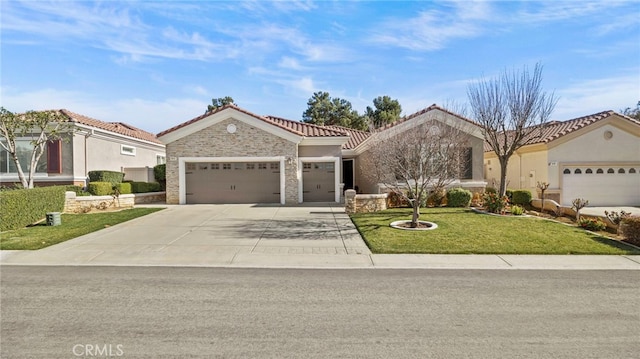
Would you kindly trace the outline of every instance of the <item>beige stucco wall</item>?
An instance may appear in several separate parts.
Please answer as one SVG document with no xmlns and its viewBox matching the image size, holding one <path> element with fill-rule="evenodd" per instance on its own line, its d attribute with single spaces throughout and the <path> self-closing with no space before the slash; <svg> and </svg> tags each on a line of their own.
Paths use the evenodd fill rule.
<svg viewBox="0 0 640 359">
<path fill-rule="evenodd" d="M 297 144 L 233 118 L 229 118 L 197 132 L 186 136 L 167 144 L 166 193 L 167 204 L 179 204 L 179 157 L 264 157 L 283 156 L 293 159 L 297 158 Z M 297 161 L 285 161 L 285 203 L 298 203 Z M 232 123 L 236 125 L 236 132 L 232 134 L 228 133 L 226 129 L 227 125 Z"/>
<path fill-rule="evenodd" d="M 537 182 L 544 182 L 548 181 L 548 170 L 547 151 L 543 149 L 532 152 L 521 151 L 517 151 L 509 160 L 507 168 L 507 189 L 525 189 L 530 190 L 533 196 L 536 197 L 536 186 Z M 497 157 L 490 155 L 486 155 L 484 160 L 487 185 L 498 188 L 500 181 L 500 163 Z"/>
<path fill-rule="evenodd" d="M 330 146 L 328 145 L 319 146 L 315 145 L 309 146 L 300 145 L 298 148 L 298 155 L 301 157 L 323 157 L 327 156 L 334 157 L 341 157 L 342 153 L 341 146 L 337 145 Z"/>
</svg>

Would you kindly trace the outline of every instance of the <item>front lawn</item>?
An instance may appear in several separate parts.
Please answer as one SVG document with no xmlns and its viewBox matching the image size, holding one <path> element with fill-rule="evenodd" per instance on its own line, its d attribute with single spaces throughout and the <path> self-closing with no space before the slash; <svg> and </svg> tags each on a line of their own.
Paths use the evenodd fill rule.
<svg viewBox="0 0 640 359">
<path fill-rule="evenodd" d="M 640 251 L 623 243 L 588 233 L 582 229 L 536 218 L 514 217 L 501 217 L 475 213 L 468 209 L 454 208 L 426 208 L 421 210 L 421 220 L 436 222 L 438 229 L 427 231 L 409 231 L 394 229 L 388 226 L 393 221 L 411 219 L 411 209 L 392 209 L 375 213 L 357 214 L 350 216 L 373 253 L 429 253 L 454 254 L 640 254 Z"/>
<path fill-rule="evenodd" d="M 162 208 L 136 208 L 115 212 L 76 214 L 61 214 L 61 225 L 57 226 L 47 226 L 45 222 L 34 226 L 3 232 L 0 235 L 0 250 L 34 250 L 43 248 L 111 226 L 161 210 Z"/>
</svg>

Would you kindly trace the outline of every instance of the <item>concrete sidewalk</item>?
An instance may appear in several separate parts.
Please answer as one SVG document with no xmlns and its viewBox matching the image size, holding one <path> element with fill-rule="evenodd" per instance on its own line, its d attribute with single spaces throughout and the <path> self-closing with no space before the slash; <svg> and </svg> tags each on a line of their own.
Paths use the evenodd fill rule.
<svg viewBox="0 0 640 359">
<path fill-rule="evenodd" d="M 242 267 L 265 268 L 419 268 L 482 269 L 586 269 L 607 270 L 611 269 L 640 270 L 640 256 L 576 255 L 441 255 L 419 254 L 372 254 L 342 207 L 331 204 L 304 206 L 222 205 L 169 206 L 165 210 L 36 251 L 0 251 L 0 265 L 124 266 Z"/>
</svg>

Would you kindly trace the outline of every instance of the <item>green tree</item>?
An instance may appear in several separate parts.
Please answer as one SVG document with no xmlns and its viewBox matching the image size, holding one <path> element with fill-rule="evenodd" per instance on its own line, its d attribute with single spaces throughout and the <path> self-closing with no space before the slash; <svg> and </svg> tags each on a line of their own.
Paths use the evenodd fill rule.
<svg viewBox="0 0 640 359">
<path fill-rule="evenodd" d="M 316 92 L 307 102 L 308 107 L 303 114 L 303 121 L 311 124 L 331 126 L 339 126 L 363 130 L 368 129 L 368 122 L 352 108 L 352 104 L 348 100 L 337 98 L 332 98 L 328 92 Z"/>
<path fill-rule="evenodd" d="M 16 166 L 19 178 L 24 188 L 33 188 L 33 184 L 34 176 L 38 162 L 45 151 L 47 142 L 61 138 L 61 133 L 71 129 L 66 117 L 61 112 L 56 110 L 42 111 L 31 111 L 15 114 L 5 109 L 4 107 L 0 107 L 0 146 L 8 152 Z M 33 147 L 28 168 L 28 177 L 25 173 L 19 159 L 17 141 L 21 137 L 30 137 L 30 143 Z"/>
<path fill-rule="evenodd" d="M 233 104 L 234 104 L 234 102 L 233 98 L 229 96 L 226 96 L 222 98 L 212 98 L 212 104 L 207 106 L 207 110 L 204 112 L 206 113 L 217 110 L 217 109 L 226 105 Z"/>
<path fill-rule="evenodd" d="M 402 109 L 398 100 L 391 99 L 390 97 L 385 95 L 386 96 L 379 96 L 373 100 L 374 109 L 369 106 L 366 109 L 365 115 L 371 122 L 374 127 L 381 127 L 387 124 L 393 123 L 399 119 Z"/>
<path fill-rule="evenodd" d="M 635 108 L 628 107 L 620 112 L 623 114 L 629 117 L 633 118 L 637 120 L 640 120 L 640 101 L 638 101 Z"/>
</svg>

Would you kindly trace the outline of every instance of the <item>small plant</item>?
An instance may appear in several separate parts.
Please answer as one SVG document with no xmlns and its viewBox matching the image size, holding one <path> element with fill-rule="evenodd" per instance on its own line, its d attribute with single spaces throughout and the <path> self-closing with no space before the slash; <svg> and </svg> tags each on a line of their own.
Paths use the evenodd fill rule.
<svg viewBox="0 0 640 359">
<path fill-rule="evenodd" d="M 545 192 L 548 188 L 550 185 L 549 183 L 545 182 L 540 182 L 538 181 L 536 186 L 539 191 L 540 191 L 541 205 L 541 212 L 544 212 L 545 202 L 544 204 L 545 198 Z"/>
<path fill-rule="evenodd" d="M 514 215 L 519 216 L 523 214 L 524 212 L 524 208 L 520 206 L 516 205 L 512 205 L 514 206 L 511 206 L 511 213 Z"/>
<path fill-rule="evenodd" d="M 446 195 L 447 201 L 447 207 L 468 207 L 470 204 L 473 196 L 471 192 L 467 190 L 460 188 L 453 188 L 448 191 Z"/>
<path fill-rule="evenodd" d="M 505 195 L 501 197 L 494 193 L 488 192 L 483 197 L 483 198 L 487 211 L 493 213 L 503 213 L 508 203 L 508 199 Z"/>
<path fill-rule="evenodd" d="M 604 212 L 606 216 L 613 224 L 618 225 L 619 225 L 624 218 L 627 218 L 631 216 L 631 212 L 626 212 L 623 210 L 620 211 L 620 213 L 613 211 L 609 212 L 605 210 L 605 212 Z"/>
<path fill-rule="evenodd" d="M 585 207 L 590 203 L 588 202 L 590 201 L 579 198 L 572 200 L 572 208 L 576 210 L 576 221 L 580 222 L 580 210 Z"/>
<path fill-rule="evenodd" d="M 594 231 L 602 231 L 606 229 L 606 225 L 604 222 L 597 218 L 583 218 L 579 220 L 578 219 L 579 226 L 587 230 Z"/>
</svg>

